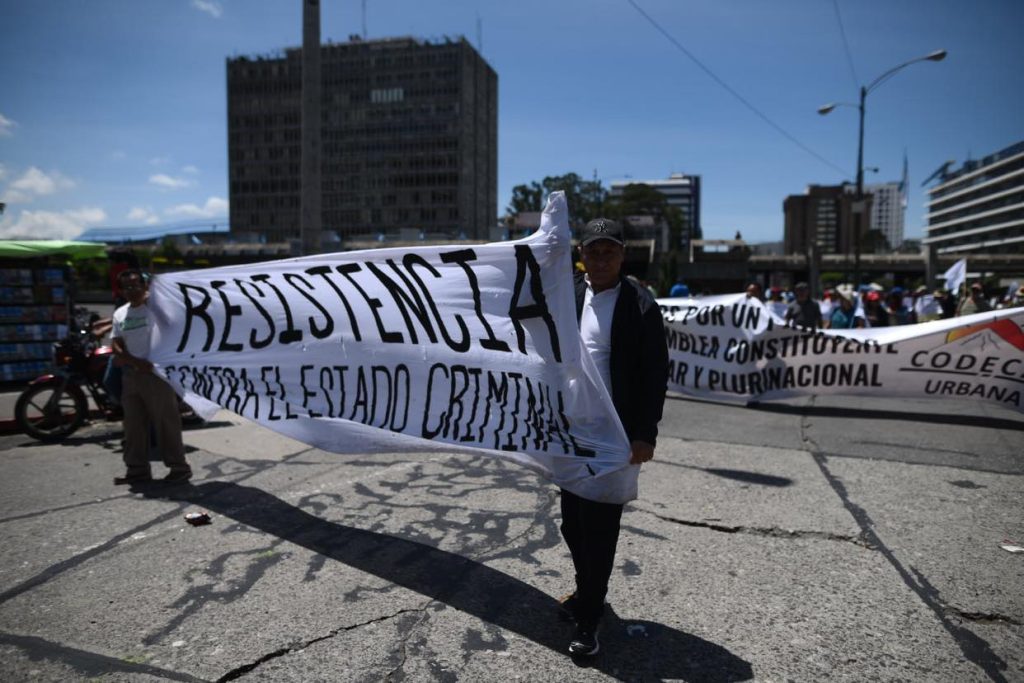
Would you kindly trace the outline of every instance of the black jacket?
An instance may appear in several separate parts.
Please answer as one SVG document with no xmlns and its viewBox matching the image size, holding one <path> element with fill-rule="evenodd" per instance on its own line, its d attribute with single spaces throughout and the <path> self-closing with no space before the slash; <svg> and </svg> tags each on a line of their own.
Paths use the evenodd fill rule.
<svg viewBox="0 0 1024 683">
<path fill-rule="evenodd" d="M 611 336 L 610 371 L 613 403 L 630 441 L 639 440 L 655 446 L 667 388 L 668 354 L 661 312 L 655 300 L 648 291 L 626 278 L 620 278 L 621 288 L 613 313 Z M 577 320 L 581 317 L 587 285 L 583 275 L 577 273 L 575 281 Z"/>
</svg>

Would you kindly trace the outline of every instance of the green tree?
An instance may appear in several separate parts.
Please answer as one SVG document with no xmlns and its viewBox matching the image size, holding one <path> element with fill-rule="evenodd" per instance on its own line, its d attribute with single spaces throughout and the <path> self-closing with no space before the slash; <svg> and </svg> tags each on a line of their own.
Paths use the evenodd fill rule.
<svg viewBox="0 0 1024 683">
<path fill-rule="evenodd" d="M 577 227 L 601 215 L 608 194 L 598 179 L 587 181 L 574 172 L 558 176 L 547 176 L 539 183 L 535 181 L 513 187 L 512 196 L 508 210 L 510 214 L 542 210 L 550 193 L 561 190 L 565 193 L 571 225 Z"/>
<path fill-rule="evenodd" d="M 642 183 L 630 183 L 624 187 L 621 196 L 605 201 L 604 210 L 608 217 L 627 222 L 630 216 L 651 216 L 656 224 L 668 226 L 668 242 L 666 250 L 661 256 L 658 267 L 658 291 L 668 291 L 674 283 L 680 280 L 682 275 L 682 266 L 688 259 L 689 240 L 693 237 L 689 234 L 685 216 L 680 208 L 670 205 L 667 199 L 661 192 L 650 186 Z"/>
<path fill-rule="evenodd" d="M 862 239 L 862 253 L 869 253 L 880 254 L 889 253 L 893 251 L 885 234 L 879 229 L 870 229 Z"/>
<path fill-rule="evenodd" d="M 581 225 L 601 215 L 607 195 L 598 178 L 588 182 L 575 173 L 568 173 L 561 176 L 549 176 L 544 178 L 542 185 L 545 191 L 545 198 L 553 192 L 562 190 L 565 194 L 571 221 L 574 225 Z"/>
<path fill-rule="evenodd" d="M 536 181 L 529 184 L 522 184 L 513 187 L 511 200 L 507 209 L 508 213 L 513 215 L 525 212 L 537 212 L 543 209 L 542 202 L 545 197 L 545 191 Z"/>
</svg>

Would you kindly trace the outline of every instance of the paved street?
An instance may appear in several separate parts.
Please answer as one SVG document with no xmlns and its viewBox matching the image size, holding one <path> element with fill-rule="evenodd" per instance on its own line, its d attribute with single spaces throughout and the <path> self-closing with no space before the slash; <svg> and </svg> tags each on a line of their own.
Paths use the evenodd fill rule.
<svg viewBox="0 0 1024 683">
<path fill-rule="evenodd" d="M 1024 681 L 1024 555 L 999 548 L 1005 540 L 1024 543 L 1024 416 L 983 403 L 818 398 L 739 408 L 670 397 L 656 460 L 643 468 L 640 499 L 627 507 L 600 654 L 589 664 L 575 663 L 563 653 L 572 629 L 557 617 L 555 598 L 570 588 L 573 574 L 557 528 L 557 490 L 519 467 L 486 457 L 407 454 L 337 455 L 306 447 L 225 413 L 185 435 L 196 478 L 186 486 L 125 490 L 110 483 L 121 470 L 119 424 L 95 423 L 61 445 L 40 445 L 21 435 L 0 436 L 0 542 L 0 670 L 5 681 L 340 681 L 571 680 L 806 681 Z M 182 516 L 195 510 L 209 510 L 213 524 L 192 528 Z"/>
</svg>

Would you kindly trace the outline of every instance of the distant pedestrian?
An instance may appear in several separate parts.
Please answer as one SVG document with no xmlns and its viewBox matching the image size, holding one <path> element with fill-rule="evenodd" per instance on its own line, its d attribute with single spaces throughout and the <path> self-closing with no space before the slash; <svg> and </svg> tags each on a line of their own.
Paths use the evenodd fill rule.
<svg viewBox="0 0 1024 683">
<path fill-rule="evenodd" d="M 669 295 L 672 298 L 684 298 L 690 296 L 690 291 L 688 286 L 681 282 L 677 282 L 671 287 Z"/>
<path fill-rule="evenodd" d="M 928 293 L 926 288 L 923 286 L 918 289 L 923 291 L 914 293 L 918 294 L 915 299 L 915 316 L 917 323 L 928 322 L 942 318 L 942 310 L 940 302 L 935 293 Z"/>
<path fill-rule="evenodd" d="M 830 289 L 826 289 L 823 293 L 822 299 L 819 303 L 819 311 L 824 325 L 830 318 L 833 307 L 837 305 L 834 300 L 835 296 L 834 291 Z"/>
<path fill-rule="evenodd" d="M 889 326 L 888 313 L 882 304 L 881 297 L 878 291 L 871 290 L 864 293 L 863 298 L 864 305 L 863 310 L 863 314 L 866 327 L 875 328 Z"/>
<path fill-rule="evenodd" d="M 954 317 L 956 313 L 956 304 L 954 299 L 950 292 L 943 287 L 934 291 L 935 300 L 939 303 L 941 311 L 940 319 L 948 319 Z"/>
<path fill-rule="evenodd" d="M 991 307 L 985 298 L 983 288 L 981 284 L 976 282 L 970 286 L 968 295 L 958 304 L 956 315 L 957 317 L 991 311 Z"/>
<path fill-rule="evenodd" d="M 831 329 L 852 329 L 865 327 L 864 318 L 856 314 L 856 307 L 855 300 L 856 294 L 852 288 L 838 287 L 834 290 L 839 305 L 834 307 L 831 313 L 828 326 Z"/>
<path fill-rule="evenodd" d="M 914 322 L 912 310 L 907 307 L 905 303 L 902 290 L 898 288 L 895 288 L 888 294 L 886 308 L 887 320 L 888 326 L 894 326 L 911 324 Z"/>
<path fill-rule="evenodd" d="M 784 319 L 788 308 L 788 304 L 784 300 L 782 288 L 774 287 L 770 291 L 770 297 L 767 304 L 772 313 L 779 319 Z"/>
<path fill-rule="evenodd" d="M 819 303 L 810 297 L 808 283 L 800 282 L 794 286 L 795 301 L 789 303 L 785 315 L 786 322 L 802 327 L 816 329 L 822 327 L 822 318 Z"/>
<path fill-rule="evenodd" d="M 746 298 L 753 298 L 763 302 L 763 293 L 761 285 L 757 282 L 750 282 L 746 289 Z"/>
</svg>

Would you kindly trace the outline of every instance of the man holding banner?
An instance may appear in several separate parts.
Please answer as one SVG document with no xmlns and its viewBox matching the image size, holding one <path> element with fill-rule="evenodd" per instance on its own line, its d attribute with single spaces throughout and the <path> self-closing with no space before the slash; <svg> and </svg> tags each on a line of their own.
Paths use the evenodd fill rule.
<svg viewBox="0 0 1024 683">
<path fill-rule="evenodd" d="M 147 302 L 148 282 L 138 270 L 123 270 L 119 276 L 119 284 L 128 302 L 113 312 L 112 344 L 115 361 L 124 369 L 121 401 L 124 412 L 124 450 L 123 457 L 126 467 L 125 475 L 114 479 L 115 485 L 137 484 L 152 481 L 149 454 L 151 429 L 154 434 L 164 464 L 171 470 L 163 479 L 169 483 L 187 482 L 193 474 L 185 458 L 180 415 L 174 390 L 155 371 L 151 356 L 151 345 L 154 328 L 153 316 Z"/>
<path fill-rule="evenodd" d="M 586 224 L 580 239 L 580 253 L 587 275 L 577 275 L 575 283 L 577 314 L 584 346 L 595 363 L 630 442 L 630 464 L 637 465 L 652 460 L 667 386 L 668 353 L 660 308 L 647 291 L 623 276 L 624 246 L 621 224 L 601 217 Z M 577 629 L 569 647 L 570 654 L 590 657 L 599 651 L 598 630 L 615 555 L 623 505 L 589 500 L 562 488 L 561 492 L 562 532 L 571 553 L 576 575 L 576 590 L 562 599 L 562 605 L 576 621 Z"/>
</svg>

